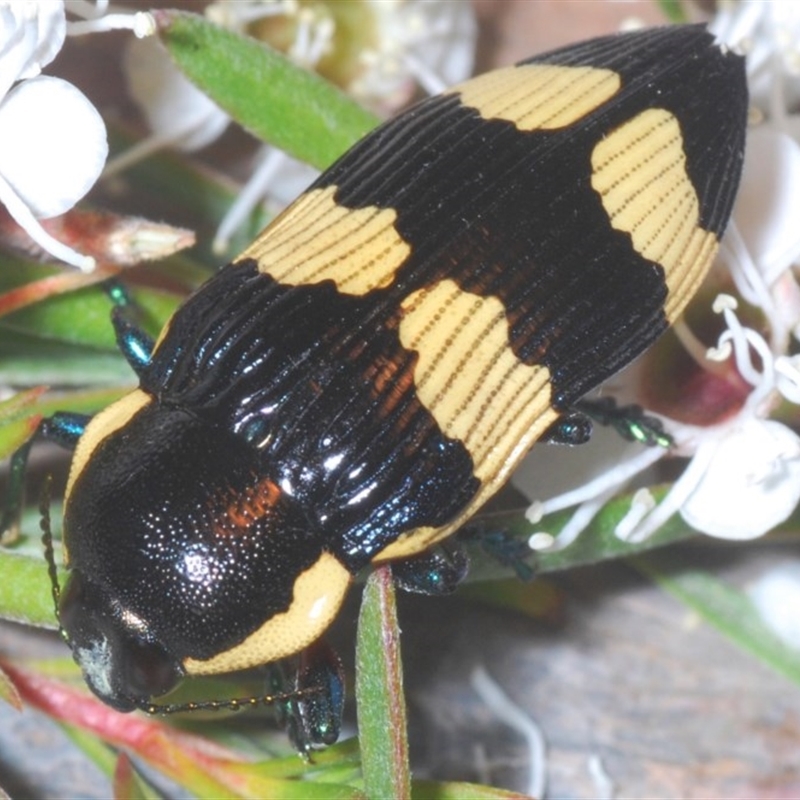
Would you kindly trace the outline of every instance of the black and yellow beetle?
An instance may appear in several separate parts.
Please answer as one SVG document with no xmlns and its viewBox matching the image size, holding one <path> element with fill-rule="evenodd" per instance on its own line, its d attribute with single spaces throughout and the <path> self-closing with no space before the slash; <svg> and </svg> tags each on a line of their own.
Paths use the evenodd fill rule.
<svg viewBox="0 0 800 800">
<path fill-rule="evenodd" d="M 64 540 L 69 576 L 60 598 L 59 623 L 92 691 L 117 709 L 147 708 L 185 675 L 221 673 L 275 661 L 302 651 L 317 640 L 333 620 L 355 575 L 376 562 L 412 563 L 451 534 L 497 491 L 532 445 L 549 433 L 582 396 L 641 352 L 682 312 L 713 260 L 734 199 L 742 165 L 747 107 L 744 60 L 718 45 L 702 26 L 644 30 L 576 44 L 473 79 L 420 103 L 364 138 L 275 220 L 236 261 L 220 270 L 176 312 L 153 345 L 118 315 L 118 339 L 140 379 L 140 387 L 91 419 L 57 414 L 40 432 L 75 448 L 65 499 Z"/>
</svg>

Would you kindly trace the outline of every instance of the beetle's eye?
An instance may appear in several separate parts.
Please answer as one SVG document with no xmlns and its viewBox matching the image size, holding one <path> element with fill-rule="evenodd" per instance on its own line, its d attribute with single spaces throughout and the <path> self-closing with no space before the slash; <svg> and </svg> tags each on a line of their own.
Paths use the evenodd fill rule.
<svg viewBox="0 0 800 800">
<path fill-rule="evenodd" d="M 147 627 L 129 612 L 123 613 L 103 588 L 85 578 L 81 570 L 72 570 L 60 601 L 60 621 L 76 660 L 92 690 L 107 703 L 118 710 L 129 711 L 156 696 L 166 693 L 175 686 L 182 676 L 180 665 L 162 646 L 145 638 L 141 630 Z"/>
<path fill-rule="evenodd" d="M 129 640 L 124 643 L 119 665 L 123 671 L 121 678 L 124 684 L 123 691 L 132 698 L 148 698 L 164 694 L 174 687 L 181 677 L 175 667 L 175 662 L 159 644 L 133 640 Z"/>
</svg>

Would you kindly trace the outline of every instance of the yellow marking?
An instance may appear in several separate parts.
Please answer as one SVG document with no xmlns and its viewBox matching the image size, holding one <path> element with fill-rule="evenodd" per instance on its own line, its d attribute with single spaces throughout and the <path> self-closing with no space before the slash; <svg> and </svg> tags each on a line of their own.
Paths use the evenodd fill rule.
<svg viewBox="0 0 800 800">
<path fill-rule="evenodd" d="M 140 389 L 135 389 L 104 409 L 92 418 L 78 441 L 72 460 L 65 495 L 65 503 L 69 498 L 73 485 L 98 446 L 113 433 L 126 425 L 135 414 L 151 402 L 151 397 Z"/>
<path fill-rule="evenodd" d="M 563 128 L 573 124 L 605 103 L 617 93 L 621 85 L 620 76 L 615 72 L 601 68 L 563 66 L 544 64 L 529 64 L 496 70 L 474 78 L 450 90 L 459 93 L 463 104 L 475 110 L 485 119 L 500 119 L 513 123 L 520 130 L 527 131 Z"/>
<path fill-rule="evenodd" d="M 135 414 L 151 402 L 151 397 L 140 389 L 136 389 L 121 398 L 94 416 L 87 425 L 76 446 L 71 463 L 64 499 L 65 508 L 69 501 L 74 484 L 99 445 L 113 433 L 126 425 Z M 69 565 L 69 557 L 66 538 L 62 542 L 64 564 Z"/>
<path fill-rule="evenodd" d="M 508 325 L 503 304 L 496 298 L 464 293 L 454 281 L 444 280 L 433 287 L 416 292 L 404 302 L 399 334 L 403 346 L 420 354 L 413 374 L 417 396 L 446 435 L 463 443 L 473 459 L 475 475 L 482 481 L 477 497 L 459 519 L 445 528 L 418 529 L 386 548 L 376 560 L 404 557 L 421 551 L 446 536 L 470 513 L 494 493 L 533 444 L 558 416 L 551 406 L 550 372 L 542 365 L 529 366 L 519 361 L 510 348 Z"/>
<path fill-rule="evenodd" d="M 409 256 L 411 249 L 395 228 L 397 213 L 394 209 L 382 209 L 372 206 L 354 210 L 338 205 L 334 198 L 335 186 L 307 192 L 284 211 L 240 257 L 257 259 L 260 271 L 268 274 L 279 282 L 291 285 L 315 284 L 325 280 L 333 280 L 341 293 L 361 295 L 391 283 L 397 270 Z"/>
<path fill-rule="evenodd" d="M 188 674 L 217 674 L 241 670 L 268 663 L 298 653 L 318 638 L 329 626 L 338 612 L 351 581 L 350 574 L 333 555 L 323 552 L 318 560 L 295 580 L 292 603 L 287 611 L 275 615 L 238 645 L 207 660 L 186 659 L 182 664 Z"/>
<path fill-rule="evenodd" d="M 153 346 L 151 354 L 151 360 L 155 356 L 168 333 L 174 316 L 173 313 L 166 321 L 162 327 Z"/>
<path fill-rule="evenodd" d="M 716 253 L 718 245 L 715 235 L 699 227 L 699 200 L 686 170 L 686 161 L 679 121 L 665 109 L 651 109 L 641 113 L 615 130 L 596 146 L 592 155 L 592 185 L 599 194 L 613 227 L 630 234 L 635 248 L 642 256 L 661 265 L 665 270 L 669 295 L 665 304 L 665 313 L 670 322 L 675 320 L 700 284 Z"/>
</svg>

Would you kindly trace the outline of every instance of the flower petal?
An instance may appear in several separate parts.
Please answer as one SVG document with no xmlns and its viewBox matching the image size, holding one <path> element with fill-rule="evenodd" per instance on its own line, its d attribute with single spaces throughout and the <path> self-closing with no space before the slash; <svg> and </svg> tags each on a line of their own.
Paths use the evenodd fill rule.
<svg viewBox="0 0 800 800">
<path fill-rule="evenodd" d="M 780 565 L 769 570 L 750 588 L 748 594 L 767 625 L 788 645 L 800 650 L 800 615 L 797 610 L 800 606 L 800 563 L 796 560 L 790 563 Z"/>
<path fill-rule="evenodd" d="M 768 284 L 800 254 L 800 229 L 797 224 L 800 214 L 800 193 L 796 190 L 800 182 L 800 146 L 787 135 L 765 126 L 749 130 L 740 192 L 734 210 L 733 215 L 748 250 Z"/>
<path fill-rule="evenodd" d="M 70 83 L 54 77 L 42 76 L 22 82 L 14 88 L 0 104 L 0 173 L 37 217 L 44 218 L 57 215 L 72 207 L 92 186 L 100 174 L 108 152 L 105 127 L 99 113 L 84 95 Z"/>
<path fill-rule="evenodd" d="M 64 3 L 60 0 L 40 0 L 36 2 L 4 2 L 0 3 L 0 96 L 4 95 L 15 81 L 37 76 L 43 67 L 52 61 L 63 46 L 66 29 Z"/>
<path fill-rule="evenodd" d="M 782 423 L 751 418 L 741 422 L 724 434 L 719 442 L 706 470 L 679 511 L 685 521 L 693 527 L 710 535 L 733 540 L 744 540 L 759 537 L 785 520 L 793 511 L 800 500 L 800 437 Z"/>
</svg>

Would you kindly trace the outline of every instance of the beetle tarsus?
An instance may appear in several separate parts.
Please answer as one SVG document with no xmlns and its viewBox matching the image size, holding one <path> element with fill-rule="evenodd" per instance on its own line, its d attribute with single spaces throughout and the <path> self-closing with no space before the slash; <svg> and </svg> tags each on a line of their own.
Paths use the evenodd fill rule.
<svg viewBox="0 0 800 800">
<path fill-rule="evenodd" d="M 452 593 L 466 576 L 469 566 L 469 559 L 462 545 L 454 540 L 449 540 L 433 550 L 417 556 L 391 563 L 392 575 L 396 585 L 407 592 L 432 596 L 440 596 Z"/>
<path fill-rule="evenodd" d="M 580 401 L 577 405 L 578 409 L 599 424 L 613 428 L 624 439 L 651 447 L 658 446 L 666 449 L 672 446 L 673 442 L 672 438 L 664 429 L 662 421 L 656 417 L 647 413 L 642 407 L 636 404 L 620 405 L 611 397 L 603 397 L 598 399 Z"/>
</svg>

